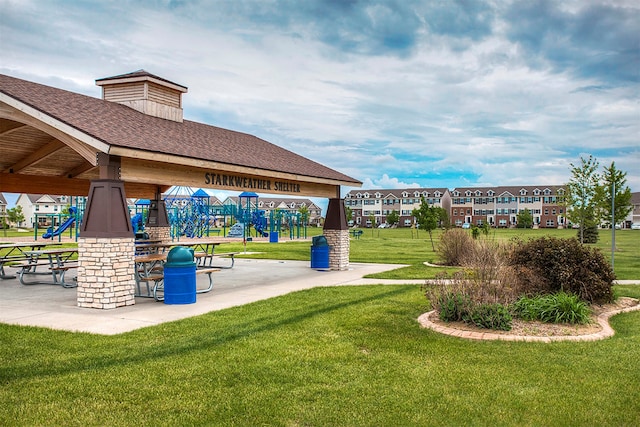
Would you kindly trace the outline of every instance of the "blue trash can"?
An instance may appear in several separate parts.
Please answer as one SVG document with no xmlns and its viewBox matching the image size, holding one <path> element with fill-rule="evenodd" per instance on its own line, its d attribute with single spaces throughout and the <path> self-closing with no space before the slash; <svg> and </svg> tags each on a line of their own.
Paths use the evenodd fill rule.
<svg viewBox="0 0 640 427">
<path fill-rule="evenodd" d="M 316 236 L 312 238 L 311 255 L 311 268 L 316 269 L 329 269 L 329 246 L 326 237 L 321 235 L 322 236 Z"/>
<path fill-rule="evenodd" d="M 272 243 L 278 243 L 278 241 L 279 235 L 277 231 L 273 231 L 269 233 L 269 242 Z"/>
<path fill-rule="evenodd" d="M 167 256 L 167 260 L 164 266 L 164 304 L 191 304 L 196 302 L 196 264 L 194 260 L 194 250 L 190 248 L 178 246 L 171 249 Z"/>
</svg>

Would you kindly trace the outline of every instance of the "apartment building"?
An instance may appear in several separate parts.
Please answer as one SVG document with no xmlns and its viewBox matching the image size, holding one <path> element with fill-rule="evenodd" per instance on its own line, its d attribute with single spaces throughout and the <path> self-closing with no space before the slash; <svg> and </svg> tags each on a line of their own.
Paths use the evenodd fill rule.
<svg viewBox="0 0 640 427">
<path fill-rule="evenodd" d="M 396 189 L 352 190 L 345 196 L 344 205 L 351 210 L 352 214 L 351 220 L 353 225 L 364 227 L 377 227 L 387 222 L 387 216 L 395 210 L 399 215 L 399 226 L 409 227 L 414 225 L 415 220 L 412 214 L 413 210 L 420 207 L 423 197 L 430 206 L 442 207 L 449 212 L 451 207 L 451 198 L 448 188 L 411 188 L 409 189 Z"/>
<path fill-rule="evenodd" d="M 453 225 L 460 226 L 465 223 L 480 225 L 487 223 L 494 227 L 516 227 L 518 214 L 526 209 L 532 214 L 534 227 L 549 228 L 556 228 L 566 225 L 565 207 L 561 203 L 565 194 L 565 188 L 561 186 L 500 186 L 492 187 L 457 188 L 451 191 L 451 210 L 450 217 Z"/>
<path fill-rule="evenodd" d="M 625 220 L 623 224 L 623 228 L 630 228 L 632 224 L 640 224 L 640 192 L 634 192 L 631 196 L 631 201 L 632 209 Z"/>
<path fill-rule="evenodd" d="M 351 209 L 353 225 L 364 227 L 376 227 L 386 222 L 386 216 L 394 210 L 400 214 L 399 226 L 413 226 L 415 220 L 412 215 L 412 211 L 420 206 L 422 198 L 430 205 L 444 208 L 448 212 L 452 226 L 461 226 L 465 223 L 479 225 L 487 223 L 494 227 L 516 227 L 518 214 L 527 208 L 532 214 L 534 226 L 546 228 L 557 228 L 566 224 L 565 209 L 561 202 L 564 196 L 565 190 L 563 186 L 498 186 L 496 187 L 480 187 L 458 188 L 451 190 L 444 188 L 416 188 L 387 190 L 383 189 L 364 190 L 362 189 L 350 191 L 345 197 L 345 206 Z"/>
</svg>

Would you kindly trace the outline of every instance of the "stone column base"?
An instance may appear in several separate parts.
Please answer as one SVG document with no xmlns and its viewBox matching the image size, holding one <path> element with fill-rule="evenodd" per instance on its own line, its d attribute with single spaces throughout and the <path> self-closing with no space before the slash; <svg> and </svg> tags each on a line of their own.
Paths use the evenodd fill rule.
<svg viewBox="0 0 640 427">
<path fill-rule="evenodd" d="M 79 266 L 78 271 L 77 303 L 79 307 L 103 309 L 111 309 L 135 304 L 135 283 L 134 240 L 133 236 L 129 238 L 109 238 L 83 237 L 79 238 L 78 243 Z"/>
<path fill-rule="evenodd" d="M 145 232 L 147 232 L 149 239 L 160 240 L 163 242 L 171 242 L 170 227 L 159 227 L 149 226 L 145 228 Z"/>
<path fill-rule="evenodd" d="M 349 265 L 350 241 L 349 236 L 349 230 L 331 230 L 325 229 L 323 233 L 330 247 L 329 256 L 329 268 L 332 270 L 344 270 L 348 269 Z"/>
</svg>

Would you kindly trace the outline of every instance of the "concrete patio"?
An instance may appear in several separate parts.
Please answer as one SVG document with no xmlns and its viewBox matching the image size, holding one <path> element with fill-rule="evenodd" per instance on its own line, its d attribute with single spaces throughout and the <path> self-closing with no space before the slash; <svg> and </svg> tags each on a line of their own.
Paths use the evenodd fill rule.
<svg viewBox="0 0 640 427">
<path fill-rule="evenodd" d="M 311 269 L 308 261 L 288 261 L 245 259 L 236 259 L 235 268 L 213 273 L 214 285 L 212 292 L 197 295 L 196 304 L 168 305 L 149 298 L 136 297 L 135 305 L 109 310 L 101 310 L 77 307 L 76 290 L 54 285 L 21 285 L 17 279 L 0 280 L 0 323 L 44 327 L 61 330 L 111 335 L 185 318 L 286 294 L 290 292 L 322 286 L 353 285 L 378 283 L 423 283 L 423 280 L 392 281 L 363 279 L 364 275 L 395 269 L 401 265 L 352 263 L 347 271 L 324 271 Z M 198 288 L 206 288 L 208 278 L 204 275 L 197 275 Z"/>
</svg>

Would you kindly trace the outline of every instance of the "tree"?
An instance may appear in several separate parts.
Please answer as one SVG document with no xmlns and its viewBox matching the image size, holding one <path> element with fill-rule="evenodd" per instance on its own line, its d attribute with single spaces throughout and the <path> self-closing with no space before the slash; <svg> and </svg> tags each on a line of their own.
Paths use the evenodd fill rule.
<svg viewBox="0 0 640 427">
<path fill-rule="evenodd" d="M 392 211 L 392 212 L 387 215 L 386 220 L 388 224 L 393 225 L 398 223 L 399 221 L 399 213 L 395 210 Z"/>
<path fill-rule="evenodd" d="M 439 208 L 429 205 L 422 196 L 420 207 L 412 211 L 412 216 L 415 217 L 419 229 L 426 230 L 429 234 L 433 249 L 435 252 L 435 247 L 432 235 L 432 231 L 437 228 L 441 214 Z"/>
<path fill-rule="evenodd" d="M 529 209 L 526 208 L 522 210 L 517 214 L 517 228 L 532 228 L 533 222 L 533 217 Z"/>
<path fill-rule="evenodd" d="M 597 224 L 596 211 L 598 190 L 600 177 L 597 171 L 599 164 L 597 160 L 590 155 L 588 160 L 581 158 L 581 165 L 575 166 L 572 162 L 571 167 L 572 177 L 567 184 L 567 205 L 571 208 L 567 213 L 570 220 L 575 223 L 579 224 L 578 236 L 581 243 L 585 243 L 585 229 L 590 228 L 590 234 Z M 597 237 L 597 228 L 596 230 L 596 239 Z"/>
<path fill-rule="evenodd" d="M 22 207 L 18 205 L 13 208 L 7 210 L 7 216 L 9 223 L 12 223 L 17 225 L 15 226 L 20 226 L 20 225 L 25 219 L 22 209 Z"/>
<path fill-rule="evenodd" d="M 307 226 L 310 215 L 309 210 L 307 206 L 302 206 L 298 209 L 298 213 L 300 214 L 301 221 L 303 226 Z"/>
<path fill-rule="evenodd" d="M 631 202 L 631 190 L 626 184 L 626 177 L 627 173 L 617 170 L 613 161 L 609 167 L 605 167 L 602 176 L 602 184 L 598 187 L 596 196 L 597 202 L 597 216 L 600 221 L 611 221 L 612 227 L 622 222 L 633 209 Z M 612 200 L 613 202 L 613 219 L 612 216 Z"/>
<path fill-rule="evenodd" d="M 348 222 L 352 220 L 353 218 L 353 210 L 349 207 L 347 206 L 345 209 L 346 218 Z"/>
</svg>

